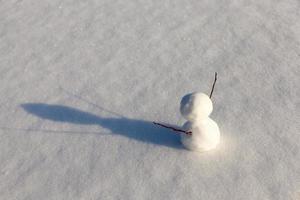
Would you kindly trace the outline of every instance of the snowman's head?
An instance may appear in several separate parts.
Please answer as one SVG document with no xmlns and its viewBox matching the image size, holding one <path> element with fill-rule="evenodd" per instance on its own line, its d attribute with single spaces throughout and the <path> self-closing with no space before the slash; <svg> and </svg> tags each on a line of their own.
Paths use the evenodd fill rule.
<svg viewBox="0 0 300 200">
<path fill-rule="evenodd" d="M 183 97 L 180 104 L 180 111 L 184 118 L 185 118 L 190 121 L 194 121 L 196 120 L 205 118 L 209 116 L 213 109 L 212 101 L 211 100 L 206 94 L 202 93 L 195 92 L 195 93 L 188 94 Z"/>
</svg>

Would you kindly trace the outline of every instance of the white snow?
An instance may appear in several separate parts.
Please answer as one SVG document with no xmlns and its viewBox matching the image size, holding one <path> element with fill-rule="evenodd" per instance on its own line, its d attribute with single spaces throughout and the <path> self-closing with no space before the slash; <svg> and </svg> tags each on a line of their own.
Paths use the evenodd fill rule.
<svg viewBox="0 0 300 200">
<path fill-rule="evenodd" d="M 248 200 L 257 199 L 283 200 L 300 198 L 300 3 L 296 0 L 274 1 L 270 0 L 256 1 L 191 0 L 187 1 L 174 0 L 170 1 L 104 0 L 68 1 L 54 0 L 35 1 L 31 0 L 0 0 L 0 200 L 32 200 L 49 199 L 53 200 L 100 199 L 192 199 Z M 210 117 L 218 123 L 221 133 L 221 142 L 215 150 L 203 153 L 189 151 L 182 147 L 179 133 L 153 125 L 153 121 L 181 127 L 185 120 L 179 112 L 179 103 L 182 96 L 193 91 L 210 92 L 214 72 L 218 72 L 218 79 L 213 95 L 214 110 Z"/>
<path fill-rule="evenodd" d="M 207 118 L 194 122 L 189 121 L 184 124 L 184 129 L 191 132 L 191 134 L 186 134 L 182 133 L 181 135 L 181 139 L 183 146 L 190 150 L 202 152 L 211 150 L 215 149 L 220 142 L 220 133 L 219 128 L 216 122 L 211 119 L 211 118 L 207 117 Z"/>
<path fill-rule="evenodd" d="M 189 121 L 198 121 L 207 118 L 211 113 L 213 109 L 213 104 L 210 98 L 206 94 L 198 92 L 194 92 L 186 95 L 181 99 L 180 106 L 180 111 L 183 117 Z"/>
</svg>

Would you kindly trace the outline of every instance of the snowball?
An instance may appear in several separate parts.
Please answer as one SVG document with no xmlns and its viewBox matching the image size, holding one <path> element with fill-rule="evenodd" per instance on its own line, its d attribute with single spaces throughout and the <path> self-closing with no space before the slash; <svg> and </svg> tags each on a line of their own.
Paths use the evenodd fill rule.
<svg viewBox="0 0 300 200">
<path fill-rule="evenodd" d="M 206 119 L 197 121 L 198 122 L 191 122 L 189 121 L 184 124 L 183 129 L 187 131 L 192 131 L 192 135 L 182 134 L 181 135 L 181 141 L 184 147 L 190 150 L 195 151 L 207 151 L 213 149 L 219 144 L 220 140 L 220 132 L 217 124 L 213 120 L 208 117 Z"/>
<path fill-rule="evenodd" d="M 180 106 L 180 111 L 184 118 L 185 118 L 190 121 L 193 121 L 201 119 L 206 118 L 209 116 L 213 109 L 212 101 L 211 100 L 206 94 L 202 93 L 192 93 L 184 96 L 181 101 Z"/>
</svg>

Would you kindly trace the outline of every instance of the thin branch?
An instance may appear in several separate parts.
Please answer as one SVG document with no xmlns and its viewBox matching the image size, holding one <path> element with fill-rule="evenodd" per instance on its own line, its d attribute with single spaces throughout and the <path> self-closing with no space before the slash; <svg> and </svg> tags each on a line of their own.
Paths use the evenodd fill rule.
<svg viewBox="0 0 300 200">
<path fill-rule="evenodd" d="M 192 132 L 190 131 L 186 131 L 172 127 L 164 125 L 159 123 L 153 122 L 155 125 L 158 125 L 163 127 L 166 128 L 170 129 L 177 132 L 181 132 L 187 134 L 188 135 L 192 135 Z"/>
<path fill-rule="evenodd" d="M 217 72 L 215 72 L 215 77 L 214 81 L 210 95 L 210 99 L 211 98 L 214 90 L 215 84 L 217 80 Z"/>
</svg>

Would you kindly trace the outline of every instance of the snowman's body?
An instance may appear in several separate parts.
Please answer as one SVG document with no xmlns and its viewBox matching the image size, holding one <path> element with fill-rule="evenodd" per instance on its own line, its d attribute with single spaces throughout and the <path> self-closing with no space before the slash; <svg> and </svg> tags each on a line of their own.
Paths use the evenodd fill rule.
<svg viewBox="0 0 300 200">
<path fill-rule="evenodd" d="M 180 109 L 181 113 L 188 121 L 184 124 L 183 129 L 187 131 L 191 131 L 192 133 L 191 135 L 185 134 L 181 134 L 181 140 L 183 145 L 188 149 L 196 151 L 207 151 L 215 148 L 218 144 L 220 140 L 220 132 L 217 123 L 210 118 L 209 116 L 213 109 L 212 103 L 210 99 L 206 94 L 202 93 L 193 93 L 187 95 L 182 98 L 181 103 Z"/>
</svg>

